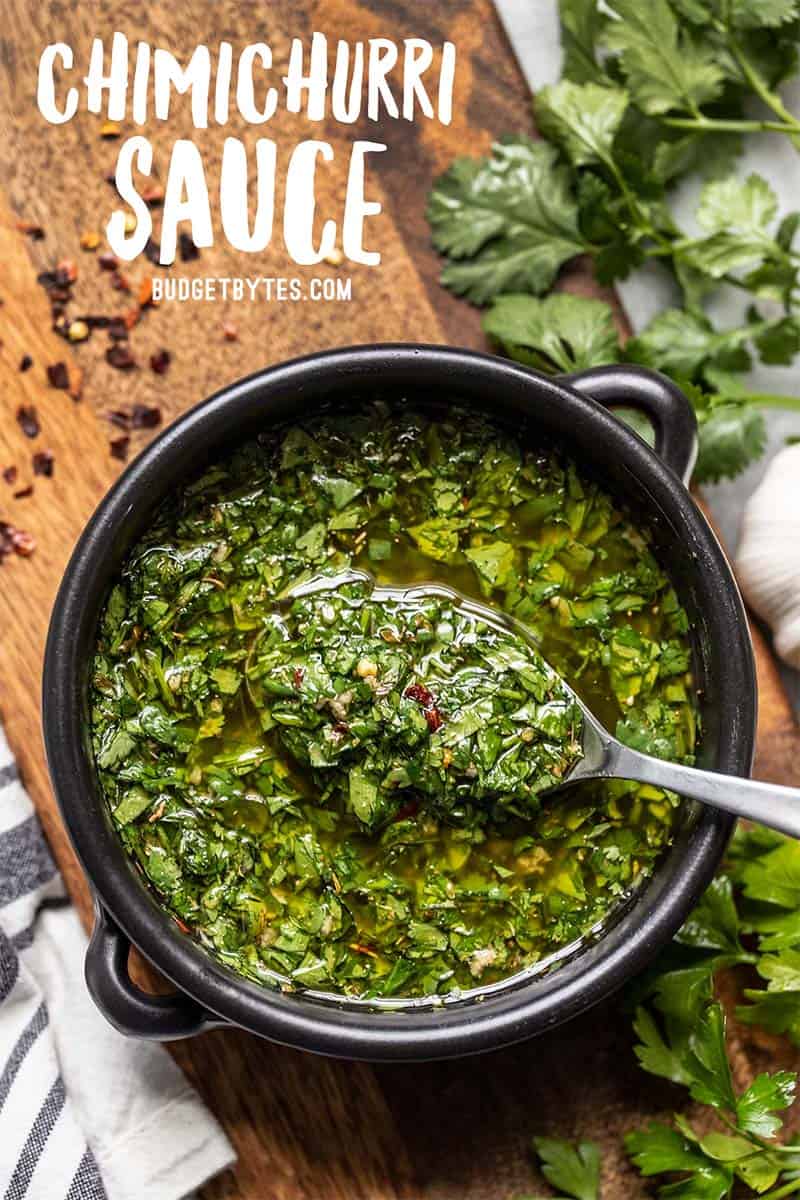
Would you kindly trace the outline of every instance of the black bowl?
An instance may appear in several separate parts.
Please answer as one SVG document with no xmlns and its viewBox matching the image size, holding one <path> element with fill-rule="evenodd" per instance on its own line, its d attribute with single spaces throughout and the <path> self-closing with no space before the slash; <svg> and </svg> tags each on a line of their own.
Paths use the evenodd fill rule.
<svg viewBox="0 0 800 1200">
<path fill-rule="evenodd" d="M 679 927 L 715 872 L 733 826 L 732 816 L 686 805 L 686 819 L 653 875 L 605 932 L 548 973 L 512 981 L 478 1001 L 467 999 L 402 1011 L 374 1011 L 348 1001 L 332 1003 L 257 986 L 227 969 L 184 935 L 157 902 L 123 851 L 97 783 L 88 733 L 88 670 L 100 609 L 123 556 L 146 527 L 157 504 L 227 446 L 274 423 L 310 414 L 322 404 L 350 405 L 367 396 L 411 396 L 416 406 L 456 399 L 560 447 L 625 505 L 653 535 L 654 549 L 689 614 L 701 721 L 700 765 L 745 776 L 751 767 L 757 707 L 753 658 L 743 606 L 729 566 L 709 526 L 684 485 L 696 451 L 696 429 L 690 405 L 674 385 L 654 373 L 630 367 L 603 368 L 560 379 L 547 378 L 500 358 L 435 346 L 377 345 L 321 353 L 266 370 L 222 391 L 178 419 L 130 465 L 100 505 L 75 547 L 55 603 L 46 651 L 43 697 L 45 738 L 51 775 L 67 828 L 97 897 L 97 921 L 85 968 L 94 999 L 114 1026 L 131 1035 L 168 1040 L 228 1022 L 285 1044 L 333 1055 L 373 1060 L 432 1059 L 485 1051 L 543 1032 L 598 1003 L 645 966 Z M 131 941 L 180 990 L 169 997 L 151 997 L 132 984 L 126 966 Z M 649 418 L 656 431 L 655 451 L 606 409 L 616 405 L 637 408 Z"/>
</svg>

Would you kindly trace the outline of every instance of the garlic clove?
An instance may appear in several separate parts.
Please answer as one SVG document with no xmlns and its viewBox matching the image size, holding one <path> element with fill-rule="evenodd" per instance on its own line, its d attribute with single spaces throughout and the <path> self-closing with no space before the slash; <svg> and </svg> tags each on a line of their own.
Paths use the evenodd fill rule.
<svg viewBox="0 0 800 1200">
<path fill-rule="evenodd" d="M 736 573 L 745 599 L 752 610 L 768 624 L 772 631 L 776 653 L 791 666 L 800 669 L 800 443 L 785 448 L 776 455 L 769 465 L 762 482 L 750 498 L 744 510 L 740 541 L 735 561 Z"/>
</svg>

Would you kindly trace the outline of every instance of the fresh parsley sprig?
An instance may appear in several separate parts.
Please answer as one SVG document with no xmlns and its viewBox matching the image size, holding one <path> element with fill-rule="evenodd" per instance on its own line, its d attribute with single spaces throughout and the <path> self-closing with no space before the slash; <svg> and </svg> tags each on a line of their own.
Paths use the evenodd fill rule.
<svg viewBox="0 0 800 1200">
<path fill-rule="evenodd" d="M 757 358 L 767 365 L 788 365 L 800 350 L 800 251 L 794 247 L 800 210 L 778 220 L 778 200 L 768 182 L 755 173 L 741 179 L 732 173 L 742 133 L 780 129 L 800 147 L 800 122 L 787 111 L 776 88 L 796 70 L 800 17 L 798 0 L 618 0 L 560 0 L 565 60 L 563 79 L 536 95 L 535 112 L 543 142 L 520 136 L 502 139 L 485 160 L 459 159 L 435 184 L 427 210 L 435 246 L 447 257 L 442 283 L 478 305 L 492 304 L 484 326 L 498 346 L 513 357 L 545 371 L 569 371 L 624 358 L 660 369 L 688 388 L 700 423 L 701 447 L 695 478 L 700 482 L 735 476 L 764 451 L 764 407 L 800 410 L 800 400 L 791 396 L 749 392 L 741 378 Z M 577 297 L 549 296 L 562 266 L 580 255 L 590 256 L 598 281 L 611 284 L 648 260 L 672 274 L 683 303 L 661 313 L 621 350 L 608 306 Z M 695 231 L 681 229 L 670 208 L 670 189 L 677 180 L 699 169 L 709 177 L 700 195 Z M 708 299 L 722 285 L 733 286 L 753 298 L 745 320 L 733 329 L 716 329 L 705 312 Z M 772 111 L 768 119 L 750 117 L 752 103 Z"/>
<path fill-rule="evenodd" d="M 727 1047 L 725 1011 L 714 995 L 714 979 L 718 971 L 753 967 L 767 983 L 766 989 L 744 988 L 745 1003 L 736 1009 L 737 1019 L 788 1036 L 800 1045 L 800 844 L 759 827 L 736 834 L 725 873 L 715 880 L 656 966 L 633 984 L 628 995 L 634 1009 L 635 1053 L 643 1070 L 685 1088 L 696 1106 L 694 1120 L 677 1112 L 670 1123 L 654 1122 L 625 1136 L 625 1148 L 635 1168 L 658 1186 L 658 1195 L 673 1200 L 729 1200 L 749 1197 L 776 1200 L 800 1194 L 800 1142 L 796 1139 L 781 1140 L 785 1114 L 796 1098 L 797 1073 L 783 1070 L 759 1074 L 744 1088 L 736 1086 Z M 577 1146 L 560 1140 L 536 1138 L 533 1144 L 543 1176 L 557 1189 L 560 1199 L 601 1200 L 599 1149 L 586 1141 Z"/>
</svg>

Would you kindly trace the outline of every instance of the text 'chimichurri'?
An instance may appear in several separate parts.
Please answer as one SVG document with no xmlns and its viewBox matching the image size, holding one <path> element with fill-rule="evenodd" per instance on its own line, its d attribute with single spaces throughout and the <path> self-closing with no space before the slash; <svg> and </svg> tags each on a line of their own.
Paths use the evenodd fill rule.
<svg viewBox="0 0 800 1200">
<path fill-rule="evenodd" d="M 258 982 L 364 998 L 433 996 L 484 986 L 531 966 L 590 932 L 624 901 L 670 840 L 678 800 L 654 788 L 620 781 L 586 783 L 547 797 L 580 758 L 580 713 L 560 675 L 628 745 L 690 762 L 695 736 L 686 617 L 642 534 L 601 489 L 554 453 L 528 448 L 497 425 L 458 407 L 439 417 L 377 402 L 350 414 L 330 413 L 247 443 L 161 507 L 149 531 L 131 553 L 104 610 L 94 661 L 92 735 L 101 783 L 124 844 L 179 925 L 231 968 Z M 450 594 L 408 588 L 434 580 L 513 616 L 531 636 L 482 620 Z"/>
</svg>

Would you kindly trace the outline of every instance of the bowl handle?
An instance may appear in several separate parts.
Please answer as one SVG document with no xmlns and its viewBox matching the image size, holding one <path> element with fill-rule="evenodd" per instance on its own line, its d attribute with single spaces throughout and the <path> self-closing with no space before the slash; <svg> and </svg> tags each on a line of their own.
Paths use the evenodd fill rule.
<svg viewBox="0 0 800 1200">
<path fill-rule="evenodd" d="M 608 408 L 631 408 L 644 414 L 652 423 L 655 433 L 655 452 L 687 485 L 696 460 L 698 446 L 696 417 L 689 401 L 680 389 L 670 380 L 661 374 L 647 368 L 624 365 L 612 365 L 589 369 L 560 377 L 570 388 L 588 396 Z"/>
<path fill-rule="evenodd" d="M 104 907 L 98 901 L 95 906 L 95 924 L 85 958 L 85 978 L 92 998 L 111 1024 L 124 1035 L 152 1040 L 166 1041 L 187 1037 L 226 1023 L 215 1017 L 184 993 L 178 992 L 168 995 L 156 995 L 144 991 L 133 982 L 128 971 L 128 959 L 131 943 Z"/>
</svg>

